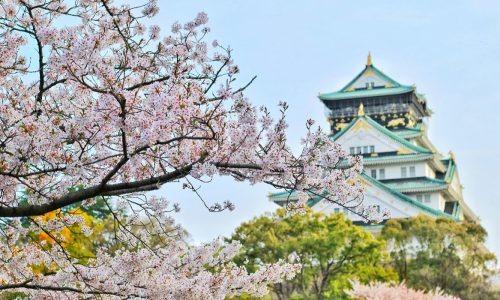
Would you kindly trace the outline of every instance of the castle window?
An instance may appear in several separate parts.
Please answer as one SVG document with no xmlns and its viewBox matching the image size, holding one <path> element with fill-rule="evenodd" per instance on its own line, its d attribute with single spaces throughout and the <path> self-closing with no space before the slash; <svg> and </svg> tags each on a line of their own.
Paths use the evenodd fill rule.
<svg viewBox="0 0 500 300">
<path fill-rule="evenodd" d="M 371 177 L 376 178 L 377 178 L 377 173 L 376 169 L 372 169 L 371 172 Z"/>
<path fill-rule="evenodd" d="M 424 197 L 425 201 L 425 203 L 430 203 L 431 201 L 431 195 L 430 194 L 426 194 Z"/>
<path fill-rule="evenodd" d="M 410 166 L 409 169 L 410 178 L 411 177 L 415 177 L 415 168 L 414 166 Z"/>
<path fill-rule="evenodd" d="M 370 88 L 369 87 L 369 83 L 367 81 L 365 84 L 366 89 Z"/>
<path fill-rule="evenodd" d="M 334 213 L 339 213 L 340 212 L 340 208 L 334 208 Z"/>
<path fill-rule="evenodd" d="M 379 179 L 385 179 L 385 169 L 379 169 Z"/>
<path fill-rule="evenodd" d="M 417 201 L 422 202 L 422 195 L 418 195 L 416 196 L 417 200 Z"/>
<path fill-rule="evenodd" d="M 370 83 L 372 88 L 375 86 L 374 83 L 375 82 L 372 82 Z"/>
<path fill-rule="evenodd" d="M 375 148 L 373 145 L 369 145 L 369 146 L 349 147 L 349 152 L 351 155 L 360 154 L 368 154 L 373 153 L 375 152 Z"/>
<path fill-rule="evenodd" d="M 401 176 L 402 178 L 406 178 L 407 176 L 407 171 L 406 167 L 401 167 Z"/>
<path fill-rule="evenodd" d="M 380 213 L 380 205 L 374 205 L 374 209 L 378 212 L 376 213 Z"/>
<path fill-rule="evenodd" d="M 448 201 L 446 202 L 445 203 L 444 212 L 449 214 L 453 214 L 456 208 L 457 204 L 456 202 Z"/>
</svg>

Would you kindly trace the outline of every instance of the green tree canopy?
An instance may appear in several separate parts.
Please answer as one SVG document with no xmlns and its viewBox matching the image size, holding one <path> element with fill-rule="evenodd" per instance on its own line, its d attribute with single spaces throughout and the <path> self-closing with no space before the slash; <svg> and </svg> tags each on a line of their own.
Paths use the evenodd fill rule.
<svg viewBox="0 0 500 300">
<path fill-rule="evenodd" d="M 254 271 L 261 265 L 265 263 L 273 263 L 295 252 L 303 266 L 301 272 L 291 281 L 273 285 L 272 290 L 278 299 L 341 299 L 347 297 L 343 291 L 349 286 L 349 279 L 358 278 L 361 282 L 393 280 L 397 278 L 393 271 L 384 267 L 386 257 L 384 253 L 385 243 L 374 238 L 372 234 L 353 224 L 341 214 L 334 214 L 327 216 L 309 211 L 303 215 L 288 216 L 286 210 L 280 209 L 275 213 L 259 217 L 238 227 L 230 240 L 240 241 L 243 245 L 243 252 L 237 259 L 237 263 L 245 264 L 250 271 Z"/>
<path fill-rule="evenodd" d="M 431 290 L 439 286 L 446 293 L 458 296 L 463 299 L 496 299 L 490 289 L 489 278 L 492 274 L 494 265 L 496 261 L 495 255 L 489 252 L 484 246 L 487 233 L 480 225 L 465 222 L 459 223 L 447 218 L 432 218 L 424 216 L 419 216 L 414 218 L 402 219 L 395 219 L 388 221 L 382 231 L 382 237 L 388 241 L 392 265 L 397 272 L 401 281 L 406 281 L 411 288 Z"/>
</svg>

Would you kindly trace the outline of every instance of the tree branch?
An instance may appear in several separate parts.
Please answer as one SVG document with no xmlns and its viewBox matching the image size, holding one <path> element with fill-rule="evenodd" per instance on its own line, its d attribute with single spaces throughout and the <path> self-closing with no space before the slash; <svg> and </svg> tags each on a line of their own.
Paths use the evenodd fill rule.
<svg viewBox="0 0 500 300">
<path fill-rule="evenodd" d="M 164 183 L 179 179 L 189 174 L 192 168 L 193 164 L 191 164 L 184 167 L 163 175 L 142 180 L 137 181 L 103 185 L 98 185 L 69 193 L 48 203 L 37 205 L 32 205 L 16 207 L 0 207 L 0 217 L 15 217 L 38 216 L 64 207 L 76 203 L 99 196 L 116 196 L 136 192 L 148 191 L 157 189 Z"/>
</svg>

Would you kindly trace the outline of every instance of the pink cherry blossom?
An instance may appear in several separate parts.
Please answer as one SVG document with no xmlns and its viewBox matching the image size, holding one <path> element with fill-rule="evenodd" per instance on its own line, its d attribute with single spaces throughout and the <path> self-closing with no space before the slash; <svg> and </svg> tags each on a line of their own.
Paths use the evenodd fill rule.
<svg viewBox="0 0 500 300">
<path fill-rule="evenodd" d="M 402 299 L 411 300 L 460 300 L 459 298 L 444 294 L 439 290 L 427 292 L 415 290 L 407 287 L 402 283 L 397 285 L 392 285 L 388 283 L 373 282 L 367 285 L 363 285 L 357 281 L 352 281 L 352 290 L 346 292 L 347 294 L 354 299 L 359 300 L 398 300 Z"/>
</svg>

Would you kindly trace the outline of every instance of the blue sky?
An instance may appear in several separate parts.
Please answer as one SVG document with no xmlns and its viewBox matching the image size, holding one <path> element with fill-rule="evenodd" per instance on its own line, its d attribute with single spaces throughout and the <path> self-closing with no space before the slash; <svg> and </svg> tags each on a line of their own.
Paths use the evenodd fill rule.
<svg viewBox="0 0 500 300">
<path fill-rule="evenodd" d="M 289 104 L 289 140 L 294 147 L 298 147 L 300 138 L 305 132 L 305 121 L 311 117 L 326 130 L 327 126 L 323 105 L 316 97 L 319 92 L 329 92 L 339 89 L 364 68 L 368 51 L 372 52 L 374 65 L 402 84 L 416 84 L 419 92 L 425 94 L 434 113 L 429 126 L 430 139 L 443 154 L 453 149 L 459 168 L 459 175 L 464 187 L 465 199 L 482 220 L 482 224 L 489 232 L 488 247 L 500 255 L 500 198 L 499 194 L 500 142 L 499 134 L 500 102 L 500 1 L 244 1 L 160 0 L 160 14 L 152 21 L 163 28 L 166 35 L 175 20 L 183 22 L 193 19 L 200 10 L 209 14 L 211 31 L 210 38 L 232 47 L 235 60 L 242 70 L 240 75 L 241 83 L 255 75 L 259 76 L 247 93 L 254 104 L 267 106 L 277 111 L 277 101 L 286 100 Z M 219 178 L 200 190 L 208 202 L 230 200 L 236 204 L 236 211 L 210 214 L 192 194 L 181 191 L 175 183 L 160 190 L 172 201 L 181 203 L 182 211 L 174 216 L 191 234 L 194 241 L 201 242 L 222 235 L 229 235 L 238 224 L 253 217 L 276 208 L 265 196 L 271 189 L 264 185 L 252 186 L 225 178 Z"/>
</svg>

